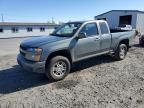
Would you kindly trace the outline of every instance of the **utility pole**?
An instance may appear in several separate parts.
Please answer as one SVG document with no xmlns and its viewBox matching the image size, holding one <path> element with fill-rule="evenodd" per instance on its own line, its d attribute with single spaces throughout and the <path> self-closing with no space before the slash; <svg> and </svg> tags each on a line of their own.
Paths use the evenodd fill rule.
<svg viewBox="0 0 144 108">
<path fill-rule="evenodd" d="M 2 13 L 1 16 L 1 22 L 4 22 L 4 17 Z"/>
<path fill-rule="evenodd" d="M 55 24 L 54 17 L 52 17 L 52 23 Z"/>
</svg>

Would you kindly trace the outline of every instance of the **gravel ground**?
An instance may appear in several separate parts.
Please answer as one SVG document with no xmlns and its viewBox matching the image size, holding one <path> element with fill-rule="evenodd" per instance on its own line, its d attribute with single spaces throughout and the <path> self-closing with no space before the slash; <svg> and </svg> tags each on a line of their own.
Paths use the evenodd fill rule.
<svg viewBox="0 0 144 108">
<path fill-rule="evenodd" d="M 111 57 L 107 56 L 101 56 L 97 57 L 75 64 L 74 68 L 70 74 L 64 80 L 57 82 L 51 82 L 44 76 L 46 75 L 25 72 L 17 65 L 16 60 L 16 54 L 4 56 L 0 56 L 0 108 L 63 108 L 67 107 L 74 108 L 144 108 L 144 63 L 143 65 L 144 59 L 144 48 L 138 46 L 136 40 L 136 44 L 130 49 L 128 54 L 125 60 L 121 61 L 114 61 Z"/>
</svg>

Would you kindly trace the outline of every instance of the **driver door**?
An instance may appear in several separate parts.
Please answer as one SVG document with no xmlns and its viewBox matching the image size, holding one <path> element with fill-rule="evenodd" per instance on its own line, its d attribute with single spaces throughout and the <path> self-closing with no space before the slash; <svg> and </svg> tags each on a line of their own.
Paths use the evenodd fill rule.
<svg viewBox="0 0 144 108">
<path fill-rule="evenodd" d="M 90 56 L 94 55 L 99 52 L 100 48 L 100 36 L 98 32 L 97 24 L 95 22 L 93 23 L 89 23 L 84 26 L 81 30 L 80 33 L 84 33 L 86 34 L 86 38 L 78 39 L 75 46 L 74 51 L 74 57 L 76 61 L 79 60 L 86 58 Z"/>
</svg>

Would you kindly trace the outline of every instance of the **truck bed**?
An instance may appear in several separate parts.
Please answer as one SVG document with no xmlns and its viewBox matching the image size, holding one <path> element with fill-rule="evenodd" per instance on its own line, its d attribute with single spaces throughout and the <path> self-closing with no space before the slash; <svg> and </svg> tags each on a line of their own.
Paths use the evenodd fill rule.
<svg viewBox="0 0 144 108">
<path fill-rule="evenodd" d="M 111 34 L 112 33 L 123 32 L 134 31 L 132 30 L 122 30 L 114 29 L 110 29 Z"/>
<path fill-rule="evenodd" d="M 129 41 L 130 46 L 132 44 L 130 43 L 134 40 L 132 39 L 135 39 L 136 34 L 135 30 L 114 30 L 114 28 L 111 32 L 112 37 L 112 41 L 111 48 L 114 48 L 115 47 L 117 43 L 120 43 L 118 42 L 124 39 L 128 39 Z"/>
</svg>

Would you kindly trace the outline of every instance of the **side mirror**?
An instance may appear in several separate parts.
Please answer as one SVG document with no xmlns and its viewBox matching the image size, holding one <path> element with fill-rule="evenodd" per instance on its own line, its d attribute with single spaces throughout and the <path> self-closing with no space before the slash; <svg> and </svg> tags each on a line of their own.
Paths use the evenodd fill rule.
<svg viewBox="0 0 144 108">
<path fill-rule="evenodd" d="M 86 38 L 87 37 L 86 33 L 82 33 L 82 32 L 78 34 L 77 38 L 79 39 Z"/>
</svg>

